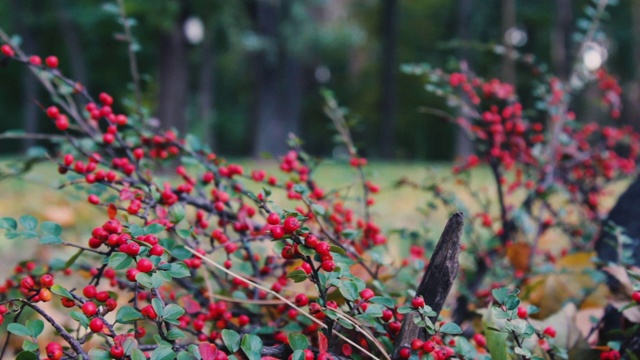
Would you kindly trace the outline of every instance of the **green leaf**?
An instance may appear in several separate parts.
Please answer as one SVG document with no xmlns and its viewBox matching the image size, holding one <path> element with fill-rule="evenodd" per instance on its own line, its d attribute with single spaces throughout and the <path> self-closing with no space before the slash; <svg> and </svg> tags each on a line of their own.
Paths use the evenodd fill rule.
<svg viewBox="0 0 640 360">
<path fill-rule="evenodd" d="M 520 304 L 520 300 L 514 295 L 509 295 L 506 299 L 504 303 L 505 306 L 507 310 L 513 310 L 517 309 Z"/>
<path fill-rule="evenodd" d="M 324 216 L 326 212 L 326 209 L 322 206 L 318 204 L 312 204 L 311 206 L 311 210 L 316 214 L 322 216 Z"/>
<path fill-rule="evenodd" d="M 308 275 L 302 270 L 293 270 L 295 271 L 291 271 L 286 277 L 291 279 L 296 283 L 298 283 L 307 280 Z"/>
<path fill-rule="evenodd" d="M 330 248 L 330 252 L 342 255 L 346 255 L 346 251 L 342 248 L 338 246 L 334 245 L 331 245 Z"/>
<path fill-rule="evenodd" d="M 521 355 L 527 358 L 530 358 L 531 356 L 531 352 L 527 349 L 522 348 L 518 347 L 517 346 L 514 350 L 515 353 L 519 355 Z"/>
<path fill-rule="evenodd" d="M 22 349 L 25 351 L 35 351 L 39 348 L 38 344 L 33 342 L 29 340 L 25 340 L 22 345 Z"/>
<path fill-rule="evenodd" d="M 170 254 L 174 257 L 179 260 L 183 260 L 188 259 L 192 257 L 192 253 L 188 250 L 182 244 L 171 249 Z"/>
<path fill-rule="evenodd" d="M 223 341 L 225 345 L 230 351 L 232 353 L 234 353 L 238 351 L 240 347 L 240 336 L 236 331 L 227 329 L 223 329 L 221 333 Z"/>
<path fill-rule="evenodd" d="M 151 289 L 153 288 L 153 285 L 151 277 L 147 273 L 143 273 L 141 272 L 136 275 L 136 281 L 141 285 L 146 288 Z"/>
<path fill-rule="evenodd" d="M 41 334 L 44 329 L 44 323 L 43 321 L 38 319 L 33 319 L 35 320 L 28 320 L 26 323 L 26 327 L 30 332 L 32 337 L 36 338 Z"/>
<path fill-rule="evenodd" d="M 288 337 L 290 347 L 295 351 L 296 350 L 304 350 L 308 348 L 309 344 L 308 340 L 306 336 L 300 333 L 291 333 Z"/>
<path fill-rule="evenodd" d="M 24 230 L 19 232 L 19 236 L 20 236 L 24 239 L 29 239 L 38 238 L 39 236 L 37 232 L 36 231 L 28 230 Z"/>
<path fill-rule="evenodd" d="M 12 333 L 18 336 L 28 337 L 31 336 L 31 331 L 24 326 L 20 324 L 16 323 L 11 323 L 7 326 L 7 330 Z"/>
<path fill-rule="evenodd" d="M 163 276 L 160 272 L 156 272 L 151 275 L 151 279 L 152 287 L 155 288 L 159 288 L 165 282 L 165 278 Z"/>
<path fill-rule="evenodd" d="M 39 243 L 43 245 L 54 245 L 61 244 L 64 242 L 59 237 L 52 235 L 46 235 L 42 237 L 41 236 Z"/>
<path fill-rule="evenodd" d="M 79 311 L 72 311 L 70 314 L 71 318 L 77 321 L 78 321 L 79 324 L 85 328 L 88 328 L 89 324 L 89 321 L 88 317 L 81 312 Z"/>
<path fill-rule="evenodd" d="M 47 235 L 60 236 L 62 232 L 62 227 L 58 224 L 54 222 L 46 221 L 41 224 L 40 229 L 43 234 Z"/>
<path fill-rule="evenodd" d="M 164 309 L 162 315 L 163 319 L 168 320 L 175 320 L 177 319 L 185 313 L 184 309 L 178 305 L 174 304 L 168 304 Z"/>
<path fill-rule="evenodd" d="M 133 350 L 137 348 L 138 344 L 137 340 L 131 337 L 127 337 L 125 341 L 121 344 L 125 352 L 125 354 L 130 355 Z"/>
<path fill-rule="evenodd" d="M 15 219 L 8 217 L 3 217 L 1 218 L 0 219 L 0 229 L 11 230 L 16 230 L 17 228 L 17 222 Z"/>
<path fill-rule="evenodd" d="M 302 255 L 312 257 L 316 254 L 315 250 L 308 247 L 304 245 L 300 245 L 299 247 L 298 245 L 298 250 Z"/>
<path fill-rule="evenodd" d="M 80 249 L 79 251 L 66 261 L 64 265 L 64 269 L 68 269 L 69 268 L 74 264 L 84 251 L 84 249 Z"/>
<path fill-rule="evenodd" d="M 305 354 L 303 350 L 297 349 L 299 350 L 295 350 L 292 356 L 292 360 L 305 360 L 306 358 Z"/>
<path fill-rule="evenodd" d="M 345 280 L 338 285 L 338 287 L 341 293 L 344 297 L 346 299 L 352 301 L 354 301 L 359 298 L 358 288 L 357 286 L 353 281 Z"/>
<path fill-rule="evenodd" d="M 199 358 L 192 354 L 186 351 L 183 351 L 177 354 L 177 360 L 199 360 Z"/>
<path fill-rule="evenodd" d="M 171 360 L 175 359 L 176 355 L 174 351 L 173 351 L 171 347 L 161 346 L 157 348 L 156 348 L 151 355 L 151 360 Z"/>
<path fill-rule="evenodd" d="M 497 288 L 492 290 L 492 294 L 493 296 L 499 304 L 503 304 L 510 293 L 510 289 L 506 287 L 501 287 L 503 288 Z"/>
<path fill-rule="evenodd" d="M 89 356 L 91 360 L 111 360 L 112 358 L 110 352 L 102 348 L 94 348 L 89 351 Z"/>
<path fill-rule="evenodd" d="M 178 262 L 174 263 L 171 263 L 170 268 L 168 272 L 172 277 L 177 278 L 188 277 L 191 275 L 187 266 L 182 262 Z"/>
<path fill-rule="evenodd" d="M 439 332 L 441 333 L 453 335 L 457 335 L 462 333 L 462 330 L 458 324 L 451 322 L 447 323 L 446 323 L 440 328 Z"/>
<path fill-rule="evenodd" d="M 38 221 L 36 218 L 30 215 L 24 215 L 19 218 L 19 222 L 25 229 L 35 231 L 37 227 Z"/>
<path fill-rule="evenodd" d="M 147 234 L 156 234 L 160 233 L 165 230 L 165 226 L 161 225 L 163 224 L 154 223 L 144 228 L 144 232 Z"/>
<path fill-rule="evenodd" d="M 496 330 L 496 325 L 493 319 L 493 310 L 489 309 L 485 314 L 482 322 L 487 343 L 487 348 L 489 351 L 492 360 L 508 360 L 508 341 L 507 343 L 508 334 Z"/>
<path fill-rule="evenodd" d="M 408 306 L 405 305 L 398 308 L 397 312 L 400 314 L 406 314 L 411 312 L 415 310 L 412 307 Z"/>
<path fill-rule="evenodd" d="M 172 328 L 168 333 L 167 331 L 166 337 L 170 340 L 177 340 L 186 337 L 186 335 L 180 330 L 176 328 Z"/>
<path fill-rule="evenodd" d="M 29 351 L 22 351 L 17 355 L 15 359 L 18 360 L 38 360 L 38 356 L 33 352 Z M 37 350 L 37 345 L 36 348 Z"/>
<path fill-rule="evenodd" d="M 68 290 L 61 286 L 57 284 L 54 284 L 50 289 L 52 293 L 56 294 L 63 297 L 70 299 L 73 299 L 73 297 L 71 293 Z"/>
<path fill-rule="evenodd" d="M 393 299 L 386 297 L 379 296 L 375 296 L 370 299 L 369 298 L 369 302 L 382 305 L 389 308 L 394 308 L 395 306 L 395 302 Z"/>
<path fill-rule="evenodd" d="M 184 219 L 185 215 L 185 209 L 182 205 L 178 203 L 179 204 L 175 204 L 169 208 L 168 217 L 171 222 L 175 224 L 179 223 Z"/>
<path fill-rule="evenodd" d="M 116 252 L 109 256 L 108 266 L 116 270 L 122 270 L 130 268 L 133 262 L 132 257 L 124 253 L 120 252 Z"/>
<path fill-rule="evenodd" d="M 116 315 L 116 322 L 126 324 L 132 323 L 143 318 L 142 314 L 132 307 L 130 306 L 122 306 L 118 311 Z"/>
<path fill-rule="evenodd" d="M 259 360 L 263 345 L 261 340 L 258 336 L 251 334 L 245 334 L 242 339 L 241 344 L 241 348 L 250 360 Z"/>
<path fill-rule="evenodd" d="M 135 348 L 136 349 L 133 349 L 130 355 L 131 356 L 131 360 L 147 360 L 147 359 L 143 352 L 139 349 Z"/>
</svg>

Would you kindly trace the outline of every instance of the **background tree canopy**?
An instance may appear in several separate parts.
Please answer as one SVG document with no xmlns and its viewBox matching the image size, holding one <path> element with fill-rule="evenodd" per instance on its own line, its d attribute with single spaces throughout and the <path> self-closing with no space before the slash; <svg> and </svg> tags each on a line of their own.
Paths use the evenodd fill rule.
<svg viewBox="0 0 640 360">
<path fill-rule="evenodd" d="M 137 54 L 142 74 L 144 102 L 163 126 L 192 131 L 226 154 L 241 156 L 283 153 L 286 134 L 292 130 L 305 140 L 308 151 L 322 155 L 341 153 L 332 140 L 328 122 L 322 112 L 321 87 L 329 87 L 359 120 L 355 136 L 365 154 L 373 157 L 411 159 L 448 160 L 465 151 L 464 141 L 456 134 L 453 127 L 440 118 L 420 112 L 420 106 L 442 107 L 441 101 L 428 96 L 420 79 L 401 73 L 401 63 L 428 62 L 436 66 L 457 66 L 453 56 L 461 56 L 478 72 L 527 86 L 530 79 L 514 78 L 516 64 L 489 51 L 485 45 L 503 43 L 513 29 L 519 30 L 515 45 L 521 53 L 537 53 L 538 63 L 547 64 L 561 75 L 574 59 L 567 56 L 576 45 L 571 33 L 582 25 L 583 9 L 590 1 L 442 0 L 250 0 L 234 1 L 212 0 L 172 0 L 162 1 L 126 0 L 126 7 L 139 45 Z M 131 82 L 125 71 L 129 66 L 125 43 L 118 41 L 120 29 L 113 13 L 119 11 L 115 5 L 95 0 L 10 0 L 0 2 L 0 25 L 11 33 L 22 34 L 23 47 L 32 53 L 60 55 L 62 71 L 90 87 L 103 89 L 119 97 L 133 98 L 133 87 L 125 95 L 118 90 Z M 620 74 L 627 98 L 621 121 L 636 125 L 639 117 L 640 73 L 635 65 L 640 63 L 640 1 L 627 0 L 610 9 L 610 18 L 604 24 L 607 34 L 608 66 L 613 74 Z M 0 72 L 0 84 L 22 84 L 16 92 L 14 86 L 0 86 L 1 132 L 18 129 L 48 133 L 53 129 L 36 102 L 43 97 L 34 79 L 14 63 L 8 65 L 13 70 Z M 577 114 L 587 117 L 595 111 L 588 93 L 576 100 Z M 0 152 L 10 155 L 32 144 L 7 140 L 0 142 Z"/>
</svg>

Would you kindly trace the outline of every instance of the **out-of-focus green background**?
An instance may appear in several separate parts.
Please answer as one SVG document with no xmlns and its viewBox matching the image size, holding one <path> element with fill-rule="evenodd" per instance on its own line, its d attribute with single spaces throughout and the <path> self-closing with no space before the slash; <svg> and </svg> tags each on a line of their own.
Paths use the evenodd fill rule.
<svg viewBox="0 0 640 360">
<path fill-rule="evenodd" d="M 124 0 L 139 45 L 137 54 L 143 79 L 144 103 L 163 126 L 196 132 L 217 151 L 228 156 L 257 156 L 264 152 L 279 154 L 284 151 L 284 138 L 289 130 L 299 134 L 312 154 L 337 155 L 341 149 L 335 148 L 329 124 L 321 110 L 320 87 L 331 88 L 357 121 L 355 139 L 366 156 L 397 159 L 448 160 L 465 151 L 464 142 L 458 141 L 454 128 L 442 120 L 419 112 L 419 106 L 445 107 L 439 100 L 427 95 L 421 79 L 400 73 L 400 65 L 409 62 L 427 62 L 444 67 L 454 64 L 453 57 L 463 57 L 477 73 L 515 82 L 524 91 L 531 86 L 529 71 L 478 46 L 468 47 L 451 46 L 451 42 L 460 39 L 473 44 L 507 44 L 522 52 L 536 54 L 537 62 L 566 77 L 576 49 L 574 31 L 586 26 L 585 6 L 593 6 L 592 0 L 482 0 L 162 0 Z M 116 20 L 116 3 L 100 0 L 7 0 L 0 2 L 0 28 L 19 36 L 27 53 L 60 56 L 63 73 L 86 84 L 94 94 L 106 90 L 119 101 L 115 111 L 126 111 L 132 92 L 125 44 L 117 40 L 122 29 Z M 608 38 L 598 40 L 608 56 L 606 66 L 621 79 L 626 102 L 621 122 L 637 124 L 640 102 L 640 1 L 623 0 L 609 10 L 610 16 L 603 22 Z M 52 126 L 35 104 L 50 104 L 34 79 L 15 63 L 0 69 L 0 132 L 15 129 L 43 132 L 52 131 Z M 0 141 L 0 152 L 6 154 L 23 150 L 31 143 L 8 140 Z M 588 90 L 575 104 L 592 103 Z M 586 118 L 598 112 L 576 106 Z M 532 99 L 524 97 L 523 102 L 531 104 Z"/>
</svg>

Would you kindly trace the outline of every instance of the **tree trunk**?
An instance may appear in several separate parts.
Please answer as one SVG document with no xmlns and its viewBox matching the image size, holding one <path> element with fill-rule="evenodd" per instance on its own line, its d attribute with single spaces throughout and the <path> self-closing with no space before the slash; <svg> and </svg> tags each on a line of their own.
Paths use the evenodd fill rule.
<svg viewBox="0 0 640 360">
<path fill-rule="evenodd" d="M 86 87 L 89 87 L 88 80 L 88 73 L 85 61 L 84 51 L 79 36 L 79 29 L 73 21 L 71 14 L 69 12 L 69 6 L 66 0 L 55 0 L 55 7 L 56 9 L 55 14 L 58 20 L 59 28 L 69 56 L 70 73 L 74 80 L 79 82 Z"/>
<path fill-rule="evenodd" d="M 437 244 L 428 266 L 417 288 L 416 296 L 422 296 L 426 304 L 437 314 L 429 319 L 435 323 L 453 284 L 459 269 L 459 256 L 464 219 L 462 213 L 458 212 L 452 215 L 449 219 Z M 414 317 L 419 316 L 414 312 L 406 315 L 400 332 L 396 340 L 393 358 L 399 359 L 399 351 L 402 347 L 409 346 L 412 340 L 417 338 L 426 340 L 426 330 L 414 323 Z"/>
<path fill-rule="evenodd" d="M 188 13 L 185 1 L 180 1 L 181 7 L 180 13 L 173 26 L 170 30 L 160 36 L 159 49 L 159 77 L 158 75 L 159 89 L 157 115 L 164 129 L 173 127 L 183 134 L 187 129 L 186 114 L 189 72 L 188 53 L 188 45 L 183 30 L 184 21 L 186 20 Z"/>
<path fill-rule="evenodd" d="M 393 158 L 395 151 L 394 143 L 395 137 L 396 122 L 397 88 L 396 84 L 397 64 L 397 34 L 398 4 L 398 0 L 382 0 L 381 23 L 382 32 L 381 77 L 381 111 L 379 145 L 379 155 L 385 158 Z"/>
<path fill-rule="evenodd" d="M 464 41 L 468 41 L 472 39 L 470 24 L 472 14 L 473 0 L 458 0 L 457 10 L 458 34 L 458 38 Z M 455 155 L 458 157 L 466 157 L 473 152 L 473 147 L 471 141 L 466 134 L 460 127 L 456 126 L 455 151 Z M 458 51 L 458 56 L 461 62 L 468 63 L 471 59 L 468 48 L 463 46 Z"/>
<path fill-rule="evenodd" d="M 507 83 L 514 84 L 516 80 L 515 63 L 513 59 L 512 60 L 513 45 L 506 37 L 503 42 L 506 48 L 506 52 L 502 60 L 502 80 Z M 515 28 L 516 24 L 516 7 L 515 0 L 502 0 L 501 14 L 502 20 L 502 35 L 505 36 L 509 30 Z"/>
<path fill-rule="evenodd" d="M 554 25 L 552 32 L 551 53 L 553 67 L 557 75 L 564 81 L 568 80 L 571 70 L 571 63 L 569 53 L 569 46 L 571 38 L 573 16 L 572 1 L 570 0 L 556 0 L 556 11 Z"/>
<path fill-rule="evenodd" d="M 637 130 L 640 129 L 640 70 L 635 66 L 634 80 L 624 89 L 626 90 L 622 93 L 626 96 L 625 109 L 625 118 L 629 119 L 629 123 Z M 640 0 L 633 0 L 630 2 L 632 23 L 632 34 L 633 64 L 640 64 Z"/>
<path fill-rule="evenodd" d="M 23 128 L 26 133 L 35 133 L 38 129 L 38 118 L 39 110 L 35 102 L 38 98 L 39 88 L 36 78 L 27 67 L 21 67 L 21 85 L 23 93 L 22 100 L 22 110 Z M 21 14 L 13 18 L 16 33 L 21 34 L 23 38 L 23 50 L 27 53 L 36 53 L 36 38 L 34 34 L 34 28 L 25 23 L 25 19 L 35 17 L 35 13 L 39 7 L 32 2 L 34 1 L 11 0 L 10 7 L 13 14 Z M 21 150 L 24 152 L 37 143 L 34 139 L 24 139 L 21 143 Z M 27 12 L 32 16 L 26 16 Z"/>
<path fill-rule="evenodd" d="M 288 5 L 287 1 L 280 2 L 256 1 L 253 16 L 256 32 L 268 42 L 266 47 L 255 58 L 254 88 L 256 89 L 256 96 L 254 100 L 254 128 L 253 155 L 257 157 L 264 153 L 268 153 L 276 156 L 285 153 L 288 149 L 286 140 L 290 132 L 296 132 L 299 127 L 303 87 L 302 65 L 296 55 L 289 52 L 278 33 L 278 29 Z"/>
<path fill-rule="evenodd" d="M 215 52 L 213 44 L 213 34 L 210 28 L 208 29 L 203 43 L 201 47 L 201 62 L 199 72 L 198 109 L 198 120 L 201 124 L 203 141 L 208 144 L 212 150 L 215 149 L 215 95 Z"/>
</svg>

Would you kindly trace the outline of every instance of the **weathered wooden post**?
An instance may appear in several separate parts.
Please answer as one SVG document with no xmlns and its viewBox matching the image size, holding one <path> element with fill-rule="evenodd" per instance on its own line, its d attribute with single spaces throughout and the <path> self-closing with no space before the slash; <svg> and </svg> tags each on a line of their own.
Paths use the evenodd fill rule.
<svg viewBox="0 0 640 360">
<path fill-rule="evenodd" d="M 439 314 L 450 291 L 458 272 L 459 266 L 459 257 L 461 237 L 463 228 L 464 220 L 463 216 L 461 212 L 457 212 L 450 217 L 437 244 L 428 266 L 420 283 L 417 289 L 417 295 L 424 298 L 426 305 L 430 306 L 435 312 Z M 409 313 L 405 318 L 400 332 L 396 340 L 393 359 L 399 359 L 398 352 L 404 346 L 410 346 L 410 342 L 416 338 L 425 339 L 426 333 L 423 329 L 415 324 L 413 320 L 414 316 L 419 316 L 414 313 Z M 430 319 L 435 322 L 438 315 Z"/>
</svg>

